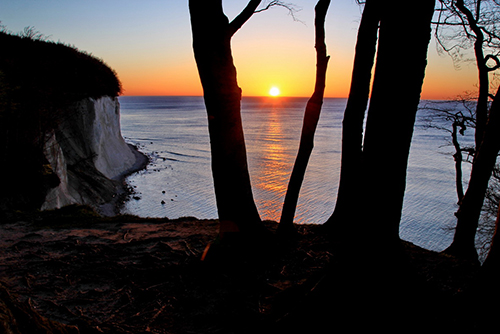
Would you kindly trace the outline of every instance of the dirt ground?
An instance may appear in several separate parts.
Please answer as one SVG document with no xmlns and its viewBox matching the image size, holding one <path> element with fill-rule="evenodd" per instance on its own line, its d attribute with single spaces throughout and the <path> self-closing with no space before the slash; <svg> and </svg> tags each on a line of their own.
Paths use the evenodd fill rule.
<svg viewBox="0 0 500 334">
<path fill-rule="evenodd" d="M 394 316 L 394 311 L 423 301 L 426 312 L 406 318 L 408 312 L 400 312 L 410 323 L 402 324 L 410 329 L 412 321 L 418 322 L 418 316 L 445 319 L 444 323 L 457 322 L 460 317 L 450 306 L 455 303 L 474 275 L 474 271 L 449 258 L 405 243 L 405 248 L 411 255 L 412 266 L 417 268 L 419 279 L 437 292 L 432 299 L 404 296 L 408 289 L 403 286 L 401 291 L 387 299 L 385 289 L 393 290 L 393 285 L 382 286 L 369 277 L 381 276 L 373 267 L 355 286 L 366 285 L 359 293 L 348 292 L 353 286 L 350 279 L 329 281 L 330 277 L 351 276 L 332 271 L 338 258 L 317 225 L 298 225 L 299 237 L 295 243 L 269 248 L 256 244 L 243 243 L 226 249 L 214 246 L 205 262 L 200 259 L 206 246 L 217 238 L 218 221 L 183 218 L 175 220 L 159 219 L 141 219 L 130 216 L 103 218 L 84 211 L 77 214 L 49 213 L 23 219 L 15 219 L 0 226 L 0 279 L 19 303 L 26 304 L 48 319 L 74 326 L 81 333 L 239 333 L 287 332 L 323 319 L 333 327 L 347 323 L 346 313 L 361 322 L 379 319 L 380 328 Z M 338 307 L 331 306 L 352 299 L 354 304 Z M 385 312 L 376 311 L 389 303 L 393 306 Z M 267 227 L 273 231 L 276 223 L 266 222 Z M 377 317 L 367 317 L 374 310 Z M 385 318 L 379 315 L 393 313 Z"/>
</svg>

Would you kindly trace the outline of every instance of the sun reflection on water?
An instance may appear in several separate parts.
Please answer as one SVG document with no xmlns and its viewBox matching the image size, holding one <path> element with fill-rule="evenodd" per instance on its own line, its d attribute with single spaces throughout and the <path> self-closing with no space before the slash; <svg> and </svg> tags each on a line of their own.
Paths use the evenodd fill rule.
<svg viewBox="0 0 500 334">
<path fill-rule="evenodd" d="M 153 159 L 148 168 L 129 177 L 126 182 L 134 188 L 136 196 L 127 201 L 122 212 L 147 217 L 163 217 L 176 218 L 189 215 L 201 218 L 217 218 L 217 212 L 210 165 L 210 149 L 205 106 L 202 97 L 144 97 L 122 96 L 120 100 L 122 133 L 128 142 L 137 146 Z M 247 149 L 249 169 L 256 203 L 262 219 L 279 219 L 288 181 L 297 152 L 305 106 L 307 98 L 265 97 L 244 97 L 242 101 L 242 113 Z M 417 121 L 410 155 L 405 202 L 401 224 L 401 238 L 426 248 L 439 251 L 448 246 L 452 238 L 447 229 L 455 223 L 454 169 L 453 159 L 443 144 L 444 135 L 436 129 L 424 129 L 426 111 L 421 109 L 422 115 Z M 335 206 L 340 165 L 341 127 L 346 99 L 325 99 L 315 138 L 315 144 L 300 193 L 295 222 L 321 224 L 330 216 Z"/>
<path fill-rule="evenodd" d="M 251 161 L 254 161 L 254 165 L 250 166 L 252 178 L 252 183 L 256 193 L 260 194 L 256 199 L 256 203 L 262 216 L 266 219 L 279 220 L 281 212 L 281 206 L 286 193 L 289 177 L 292 169 L 296 147 L 289 144 L 290 137 L 297 138 L 300 133 L 300 129 L 287 127 L 286 119 L 290 116 L 283 112 L 283 106 L 279 99 L 270 101 L 264 110 L 260 115 L 262 118 L 261 126 L 257 129 L 250 129 L 250 136 L 256 141 L 249 141 L 249 155 L 253 155 Z M 251 142 L 260 142 L 260 147 L 252 147 Z"/>
</svg>

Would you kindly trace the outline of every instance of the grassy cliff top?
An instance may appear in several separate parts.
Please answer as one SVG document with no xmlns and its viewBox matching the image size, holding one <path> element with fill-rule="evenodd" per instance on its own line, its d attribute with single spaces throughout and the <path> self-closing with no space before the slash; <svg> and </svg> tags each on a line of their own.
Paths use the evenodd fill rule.
<svg viewBox="0 0 500 334">
<path fill-rule="evenodd" d="M 85 97 L 116 96 L 121 93 L 121 85 L 115 72 L 101 60 L 85 52 L 80 51 L 75 47 L 55 42 L 47 41 L 39 35 L 19 36 L 0 31 L 0 44 L 2 51 L 0 55 L 0 79 L 3 85 L 8 84 L 13 91 L 21 89 L 34 95 L 43 94 L 56 95 L 73 100 L 78 100 Z"/>
</svg>

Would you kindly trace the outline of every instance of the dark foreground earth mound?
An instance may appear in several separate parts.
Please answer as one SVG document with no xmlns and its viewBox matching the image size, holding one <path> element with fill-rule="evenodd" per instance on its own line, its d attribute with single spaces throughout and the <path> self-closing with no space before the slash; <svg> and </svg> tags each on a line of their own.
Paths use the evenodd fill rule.
<svg viewBox="0 0 500 334">
<path fill-rule="evenodd" d="M 473 305 L 479 301 L 468 291 L 477 273 L 477 267 L 403 242 L 406 268 L 392 264 L 391 269 L 370 258 L 370 264 L 361 260 L 346 266 L 342 255 L 330 245 L 317 225 L 298 225 L 299 236 L 293 244 L 280 242 L 274 247 L 248 243 L 213 247 L 205 261 L 200 260 L 205 247 L 217 237 L 218 221 L 189 218 L 175 219 L 142 219 L 130 216 L 103 218 L 81 208 L 13 218 L 0 226 L 0 278 L 5 288 L 1 288 L 0 321 L 13 325 L 12 318 L 29 327 L 30 321 L 34 323 L 32 329 L 11 329 L 11 333 L 247 333 L 332 332 L 340 328 L 361 329 L 394 328 L 410 332 L 414 329 L 480 329 L 487 326 L 483 318 L 485 305 Z M 35 331 L 37 319 L 49 327 Z M 275 231 L 276 223 L 265 222 L 269 229 Z M 9 310 L 20 308 L 18 313 Z"/>
</svg>

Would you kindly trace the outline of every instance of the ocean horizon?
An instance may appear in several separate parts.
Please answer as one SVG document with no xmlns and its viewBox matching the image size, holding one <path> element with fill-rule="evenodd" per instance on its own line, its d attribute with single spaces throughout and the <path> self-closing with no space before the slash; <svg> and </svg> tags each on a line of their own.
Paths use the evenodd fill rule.
<svg viewBox="0 0 500 334">
<path fill-rule="evenodd" d="M 217 214 L 210 163 L 210 151 L 205 107 L 202 96 L 120 96 L 122 134 L 128 143 L 135 145 L 152 159 L 147 168 L 128 177 L 127 182 L 134 191 L 133 196 L 124 204 L 122 212 L 145 217 L 167 217 L 172 219 L 187 216 L 193 216 L 200 219 L 216 219 Z M 454 176 L 454 163 L 446 132 L 426 127 L 425 117 L 428 111 L 420 110 L 418 114 L 409 158 L 406 191 L 400 229 L 401 238 L 428 249 L 438 251 L 445 249 L 451 243 L 456 220 L 454 213 L 457 209 Z M 262 219 L 278 221 L 288 182 L 298 148 L 304 110 L 308 97 L 242 97 L 242 117 L 246 143 L 249 169 L 255 201 Z M 325 98 L 315 138 L 315 144 L 302 186 L 295 219 L 296 223 L 323 224 L 334 211 L 340 168 L 342 119 L 347 98 Z M 464 165 L 464 180 L 468 174 L 468 166 Z M 381 164 L 385 150 L 381 147 Z M 435 101 L 422 101 L 429 104 Z"/>
</svg>

